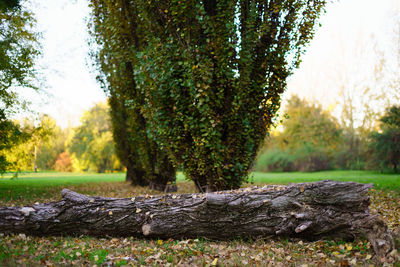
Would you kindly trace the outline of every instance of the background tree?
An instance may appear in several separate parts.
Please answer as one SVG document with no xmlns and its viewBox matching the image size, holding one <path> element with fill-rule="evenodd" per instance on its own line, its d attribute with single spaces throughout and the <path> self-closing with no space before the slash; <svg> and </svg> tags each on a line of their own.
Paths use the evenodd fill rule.
<svg viewBox="0 0 400 267">
<path fill-rule="evenodd" d="M 117 162 L 114 151 L 114 144 L 112 138 L 108 106 L 104 103 L 98 103 L 92 108 L 84 113 L 81 119 L 81 125 L 75 129 L 71 139 L 68 142 L 68 150 L 71 154 L 72 158 L 75 158 L 75 169 L 80 170 L 91 170 L 102 173 L 106 171 L 113 171 Z"/>
<path fill-rule="evenodd" d="M 323 110 L 321 106 L 315 103 L 311 103 L 301 99 L 297 96 L 292 96 L 288 101 L 284 111 L 286 115 L 281 124 L 282 130 L 268 137 L 265 145 L 259 156 L 256 166 L 256 170 L 281 171 L 316 171 L 334 168 L 333 164 L 335 153 L 342 143 L 342 132 L 336 119 L 327 111 Z"/>
<path fill-rule="evenodd" d="M 277 140 L 279 146 L 284 149 L 296 149 L 306 144 L 309 144 L 314 147 L 323 147 L 329 154 L 336 149 L 340 143 L 341 131 L 338 123 L 334 117 L 327 111 L 323 110 L 321 106 L 315 103 L 310 103 L 305 100 L 300 99 L 298 96 L 293 96 L 288 101 L 285 111 L 287 118 L 284 119 L 282 123 L 283 131 L 278 135 Z"/>
<path fill-rule="evenodd" d="M 39 140 L 37 147 L 37 166 L 39 170 L 51 170 L 55 168 L 55 164 L 59 154 L 65 152 L 66 148 L 65 143 L 70 132 L 71 128 L 62 129 L 57 125 L 55 120 L 47 115 L 42 118 L 41 122 L 47 129 L 51 129 L 51 134 L 44 139 Z"/>
<path fill-rule="evenodd" d="M 381 132 L 375 132 L 371 134 L 372 141 L 370 145 L 372 149 L 374 157 L 373 156 L 374 161 L 378 163 L 381 170 L 392 167 L 394 172 L 398 173 L 398 167 L 400 163 L 400 106 L 393 106 L 388 108 L 385 114 L 381 119 Z"/>
<path fill-rule="evenodd" d="M 92 35 L 96 44 L 100 46 L 99 50 L 93 55 L 96 60 L 99 73 L 99 79 L 103 86 L 104 91 L 109 95 L 109 101 L 113 135 L 116 145 L 116 152 L 120 160 L 127 167 L 127 174 L 126 179 L 137 185 L 150 185 L 162 189 L 166 184 L 175 182 L 175 168 L 168 158 L 166 153 L 161 150 L 148 134 L 147 123 L 140 109 L 144 98 L 137 88 L 134 73 L 134 67 L 136 63 L 135 52 L 140 51 L 143 45 L 140 36 L 142 30 L 139 26 L 136 5 L 127 0 L 113 1 L 103 0 L 101 1 L 92 1 L 91 6 L 93 10 L 92 19 Z"/>
<path fill-rule="evenodd" d="M 280 96 L 286 86 L 286 79 L 298 65 L 305 46 L 312 37 L 315 24 L 326 1 L 247 1 L 181 1 L 175 0 L 147 1 L 129 1 L 131 6 L 137 6 L 138 12 L 137 17 L 145 34 L 146 46 L 142 51 L 136 54 L 140 64 L 135 65 L 137 84 L 146 96 L 146 102 L 142 108 L 152 134 L 160 146 L 167 151 L 174 162 L 181 164 L 187 177 L 193 180 L 200 191 L 238 188 L 245 179 L 268 129 L 274 122 L 275 115 L 280 105 Z"/>
<path fill-rule="evenodd" d="M 6 117 L 4 110 L 0 110 L 0 172 L 3 173 L 7 170 L 12 169 L 13 164 L 10 160 L 8 154 L 11 149 L 16 147 L 20 144 L 30 139 L 29 133 L 25 132 L 21 129 L 19 125 L 8 119 Z"/>
<path fill-rule="evenodd" d="M 37 170 L 37 163 L 38 147 L 41 142 L 46 142 L 53 133 L 53 128 L 48 123 L 48 116 L 42 116 L 39 121 L 38 125 L 35 125 L 35 121 L 30 118 L 25 118 L 20 122 L 14 121 L 13 123 L 17 128 L 21 135 L 18 141 L 18 143 L 0 152 L 4 156 L 5 160 L 9 163 L 7 170 L 19 172 L 20 171 L 32 171 Z"/>
<path fill-rule="evenodd" d="M 18 110 L 26 107 L 26 102 L 21 99 L 18 94 L 16 88 L 20 86 L 30 88 L 37 90 L 35 83 L 36 72 L 35 71 L 35 60 L 40 53 L 37 40 L 38 35 L 32 31 L 32 27 L 35 21 L 31 13 L 24 8 L 18 0 L 0 1 L 0 150 L 10 149 L 24 141 L 29 135 L 21 133 L 21 129 L 10 120 L 10 116 Z M 0 157 L 0 172 L 4 172 L 10 164 L 6 160 L 4 155 Z"/>
</svg>

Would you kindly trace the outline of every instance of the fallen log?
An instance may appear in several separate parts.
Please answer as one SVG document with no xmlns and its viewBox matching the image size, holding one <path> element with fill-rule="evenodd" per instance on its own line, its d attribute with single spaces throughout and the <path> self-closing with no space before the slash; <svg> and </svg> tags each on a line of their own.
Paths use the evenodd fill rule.
<svg viewBox="0 0 400 267">
<path fill-rule="evenodd" d="M 386 258 L 393 248 L 393 238 L 385 223 L 375 215 L 369 213 L 369 198 L 366 194 L 372 184 L 363 184 L 351 182 L 321 181 L 321 182 L 293 184 L 286 186 L 268 186 L 201 194 L 171 194 L 159 196 L 142 196 L 130 198 L 110 198 L 86 196 L 66 189 L 62 190 L 62 201 L 23 207 L 0 207 L 0 233 L 22 233 L 41 236 L 46 235 L 134 236 L 141 237 L 172 238 L 188 238 L 203 237 L 213 239 L 228 239 L 236 237 L 259 237 L 282 236 L 296 237 L 312 240 L 326 238 L 352 239 L 365 236 L 371 243 L 378 257 Z"/>
</svg>

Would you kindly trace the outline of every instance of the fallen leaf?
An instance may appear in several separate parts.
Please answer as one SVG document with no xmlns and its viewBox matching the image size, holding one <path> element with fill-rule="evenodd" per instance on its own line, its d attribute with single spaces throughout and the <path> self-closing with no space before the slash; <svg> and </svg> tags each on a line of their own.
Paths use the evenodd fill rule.
<svg viewBox="0 0 400 267">
<path fill-rule="evenodd" d="M 390 255 L 394 257 L 394 256 L 398 255 L 398 253 L 397 249 L 392 250 L 389 254 Z"/>
<path fill-rule="evenodd" d="M 346 260 L 342 260 L 340 264 L 340 266 L 345 267 L 346 267 L 350 266 L 348 261 Z"/>
<path fill-rule="evenodd" d="M 26 235 L 23 233 L 22 233 L 18 235 L 19 238 L 23 240 L 27 239 L 26 238 Z"/>
</svg>

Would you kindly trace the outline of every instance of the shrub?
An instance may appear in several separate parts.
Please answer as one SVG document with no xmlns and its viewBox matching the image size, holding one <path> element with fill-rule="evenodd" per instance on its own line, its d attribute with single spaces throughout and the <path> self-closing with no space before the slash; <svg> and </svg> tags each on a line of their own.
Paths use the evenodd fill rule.
<svg viewBox="0 0 400 267">
<path fill-rule="evenodd" d="M 310 172 L 326 170 L 332 169 L 332 165 L 333 166 L 331 157 L 328 155 L 324 148 L 316 148 L 308 144 L 306 144 L 294 150 L 270 149 L 259 155 L 256 165 L 255 170 L 260 171 L 285 172 L 295 171 L 306 172 Z"/>
<path fill-rule="evenodd" d="M 176 164 L 181 164 L 186 175 L 193 180 L 200 191 L 238 188 L 245 179 L 268 129 L 274 123 L 275 115 L 280 105 L 280 97 L 286 86 L 286 80 L 294 68 L 298 66 L 300 57 L 306 44 L 312 37 L 315 23 L 324 5 L 325 1 L 252 1 L 184 1 L 172 0 L 152 1 L 136 0 L 143 35 L 147 45 L 137 56 L 139 62 L 136 66 L 137 82 L 146 98 L 143 108 L 152 135 L 161 147 L 166 151 Z"/>
<path fill-rule="evenodd" d="M 335 151 L 334 156 L 333 154 L 334 160 L 334 164 L 335 168 L 346 170 L 364 170 L 366 166 L 364 155 L 360 155 L 353 150 L 347 149 L 343 149 L 341 150 Z"/>
<path fill-rule="evenodd" d="M 282 150 L 276 149 L 272 149 L 274 150 L 268 150 L 264 153 L 259 156 L 254 170 L 259 171 L 283 172 L 289 172 L 294 170 L 294 156 L 288 152 Z"/>
</svg>

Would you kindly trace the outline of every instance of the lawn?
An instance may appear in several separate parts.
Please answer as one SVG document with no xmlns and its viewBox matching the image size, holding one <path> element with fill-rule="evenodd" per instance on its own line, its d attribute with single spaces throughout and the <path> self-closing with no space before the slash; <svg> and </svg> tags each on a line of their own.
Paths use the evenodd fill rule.
<svg viewBox="0 0 400 267">
<path fill-rule="evenodd" d="M 387 174 L 371 171 L 338 171 L 307 172 L 254 172 L 249 175 L 249 181 L 258 184 L 282 184 L 306 182 L 310 182 L 327 179 L 341 181 L 353 181 L 363 183 L 374 183 L 376 188 L 384 188 L 397 190 L 400 189 L 400 174 Z M 102 174 L 96 173 L 82 173 L 56 172 L 49 171 L 45 172 L 26 172 L 20 173 L 16 179 L 11 179 L 14 174 L 6 174 L 0 177 L 0 188 L 6 186 L 54 186 L 74 184 L 79 184 L 93 182 L 121 182 L 125 180 L 125 173 L 106 173 Z M 178 172 L 177 177 L 178 182 L 186 181 L 183 173 Z"/>
<path fill-rule="evenodd" d="M 5 236 L 0 234 L 0 266 L 74 265 L 107 266 L 129 265 L 172 266 L 203 266 L 207 265 L 232 266 L 303 266 L 361 266 L 376 265 L 370 245 L 366 240 L 357 240 L 349 243 L 325 240 L 312 242 L 284 238 L 247 240 L 215 241 L 201 239 L 187 240 L 153 240 L 134 238 L 115 238 L 111 237 L 95 238 L 86 236 L 72 237 L 34 237 L 22 235 Z M 146 188 L 134 187 L 124 182 L 124 173 L 107 174 L 43 172 L 45 173 L 21 173 L 17 179 L 10 179 L 11 176 L 3 176 L 0 180 L 0 206 L 26 205 L 36 202 L 46 202 L 59 200 L 61 188 L 69 188 L 78 192 L 90 195 L 100 195 L 110 197 L 129 197 L 146 194 L 161 194 Z M 251 180 L 257 184 L 272 183 L 281 184 L 329 179 L 345 181 L 356 181 L 366 183 L 375 183 L 377 189 L 370 191 L 372 212 L 380 214 L 394 231 L 400 231 L 400 176 L 369 172 L 349 171 L 332 171 L 315 173 L 253 173 Z M 195 188 L 192 183 L 184 180 L 183 174 L 178 173 L 178 193 L 194 192 Z M 394 266 L 400 266 L 399 262 Z"/>
<path fill-rule="evenodd" d="M 321 180 L 352 181 L 362 183 L 373 183 L 376 189 L 386 189 L 400 191 L 400 174 L 386 174 L 370 171 L 338 171 L 325 171 L 308 173 L 306 172 L 293 172 L 271 173 L 255 172 L 250 175 L 250 181 L 262 184 L 266 183 L 277 184 L 282 184 L 306 182 L 311 182 Z"/>
</svg>

